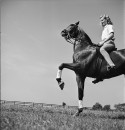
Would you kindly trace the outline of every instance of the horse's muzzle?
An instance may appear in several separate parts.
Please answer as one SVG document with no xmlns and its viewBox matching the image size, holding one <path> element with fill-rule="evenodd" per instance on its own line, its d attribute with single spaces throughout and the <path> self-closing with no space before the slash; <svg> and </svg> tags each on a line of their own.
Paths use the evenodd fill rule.
<svg viewBox="0 0 125 130">
<path fill-rule="evenodd" d="M 62 38 L 63 37 L 67 37 L 68 34 L 66 30 L 64 29 L 61 33 Z"/>
</svg>

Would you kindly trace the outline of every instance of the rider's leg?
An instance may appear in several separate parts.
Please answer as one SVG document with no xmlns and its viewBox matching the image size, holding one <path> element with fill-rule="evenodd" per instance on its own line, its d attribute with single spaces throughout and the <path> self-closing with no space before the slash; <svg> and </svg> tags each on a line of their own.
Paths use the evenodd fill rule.
<svg viewBox="0 0 125 130">
<path fill-rule="evenodd" d="M 115 65 L 111 59 L 110 56 L 107 51 L 109 51 L 113 49 L 114 47 L 115 49 L 115 47 L 114 43 L 109 42 L 105 42 L 107 43 L 104 43 L 102 47 L 100 48 L 100 52 L 103 56 L 109 65 L 109 66 L 114 67 Z"/>
<path fill-rule="evenodd" d="M 115 69 L 115 65 L 112 61 L 107 51 L 110 51 L 115 48 L 115 47 L 114 43 L 109 41 L 110 42 L 105 43 L 100 49 L 100 53 L 102 54 L 107 62 L 110 66 L 108 67 L 108 71 L 110 71 Z M 92 81 L 94 84 L 99 82 L 104 80 L 99 76 L 100 77 L 98 77 L 93 81 Z"/>
</svg>

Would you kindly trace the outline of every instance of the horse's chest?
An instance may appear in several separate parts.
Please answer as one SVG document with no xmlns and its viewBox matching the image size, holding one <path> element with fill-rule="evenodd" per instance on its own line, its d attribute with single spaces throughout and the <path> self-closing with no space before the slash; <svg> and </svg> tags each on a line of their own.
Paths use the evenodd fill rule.
<svg viewBox="0 0 125 130">
<path fill-rule="evenodd" d="M 86 60 L 87 60 L 88 56 L 89 58 L 90 52 L 88 51 L 80 51 L 76 53 L 74 53 L 73 58 L 76 62 L 80 62 Z"/>
<path fill-rule="evenodd" d="M 73 59 L 77 62 L 81 59 L 80 58 L 81 53 L 79 52 L 77 52 L 77 53 L 73 55 Z"/>
</svg>

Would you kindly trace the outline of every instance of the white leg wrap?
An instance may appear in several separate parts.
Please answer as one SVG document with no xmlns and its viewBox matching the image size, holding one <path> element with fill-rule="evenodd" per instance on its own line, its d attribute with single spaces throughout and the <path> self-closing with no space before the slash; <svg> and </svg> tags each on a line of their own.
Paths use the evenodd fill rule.
<svg viewBox="0 0 125 130">
<path fill-rule="evenodd" d="M 78 101 L 79 107 L 79 108 L 83 108 L 83 102 L 84 101 L 80 100 Z"/>
<path fill-rule="evenodd" d="M 58 70 L 57 73 L 57 77 L 55 78 L 61 78 L 62 74 L 62 70 Z"/>
</svg>

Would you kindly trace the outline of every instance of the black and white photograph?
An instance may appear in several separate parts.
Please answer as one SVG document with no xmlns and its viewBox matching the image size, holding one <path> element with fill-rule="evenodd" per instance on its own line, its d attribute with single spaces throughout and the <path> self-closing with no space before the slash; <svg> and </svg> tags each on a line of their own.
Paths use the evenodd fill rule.
<svg viewBox="0 0 125 130">
<path fill-rule="evenodd" d="M 0 124 L 1 130 L 125 130 L 125 0 L 0 0 L 1 14 L 1 24 L 0 31 L 1 45 L 0 43 L 1 51 L 1 99 L 0 97 L 1 109 Z"/>
</svg>

